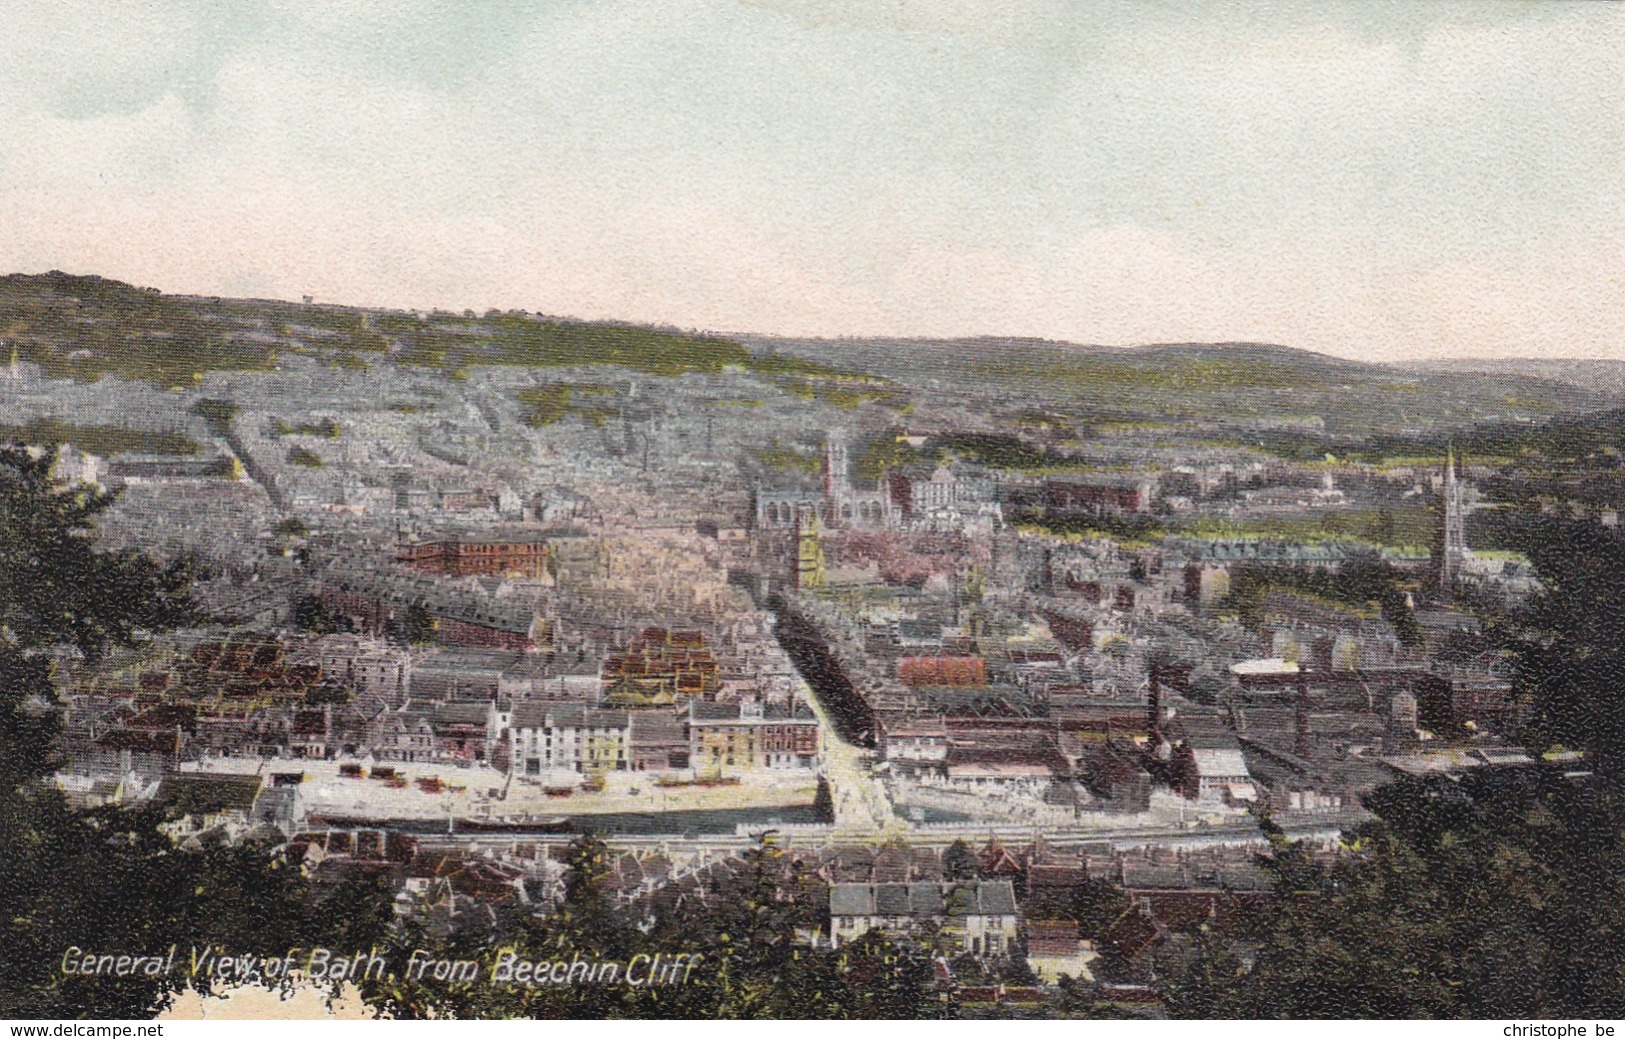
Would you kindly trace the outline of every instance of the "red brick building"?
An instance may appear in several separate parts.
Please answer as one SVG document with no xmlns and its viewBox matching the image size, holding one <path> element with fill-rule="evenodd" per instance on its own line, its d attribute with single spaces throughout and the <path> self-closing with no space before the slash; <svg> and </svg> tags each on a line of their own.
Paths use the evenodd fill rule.
<svg viewBox="0 0 1625 1039">
<path fill-rule="evenodd" d="M 538 538 L 493 538 L 458 538 L 404 545 L 397 547 L 396 559 L 417 572 L 443 576 L 506 575 L 534 578 L 542 576 L 545 571 L 547 554 L 545 542 Z"/>
<path fill-rule="evenodd" d="M 494 620 L 485 624 L 437 614 L 435 618 L 435 641 L 443 645 L 505 650 L 530 653 L 537 651 L 537 644 L 529 630 L 519 630 L 518 624 L 504 625 Z"/>
<path fill-rule="evenodd" d="M 899 658 L 898 677 L 902 684 L 912 686 L 980 687 L 987 685 L 986 661 L 980 656 L 956 655 L 930 655 Z"/>
<path fill-rule="evenodd" d="M 1044 482 L 1044 498 L 1046 510 L 1052 516 L 1077 516 L 1134 513 L 1144 513 L 1150 511 L 1153 491 L 1149 481 L 1136 478 L 1124 479 L 1076 480 L 1052 479 Z"/>
</svg>

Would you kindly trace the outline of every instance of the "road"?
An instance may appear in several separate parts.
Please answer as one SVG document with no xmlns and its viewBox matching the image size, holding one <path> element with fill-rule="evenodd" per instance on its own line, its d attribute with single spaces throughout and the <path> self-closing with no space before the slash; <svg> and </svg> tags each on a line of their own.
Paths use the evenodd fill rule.
<svg viewBox="0 0 1625 1039">
<path fill-rule="evenodd" d="M 898 835 L 907 830 L 906 822 L 896 816 L 883 784 L 873 773 L 873 752 L 854 746 L 843 739 L 819 699 L 804 680 L 797 674 L 796 683 L 820 723 L 825 772 L 835 804 L 835 829 L 838 837 L 853 838 Z"/>
</svg>

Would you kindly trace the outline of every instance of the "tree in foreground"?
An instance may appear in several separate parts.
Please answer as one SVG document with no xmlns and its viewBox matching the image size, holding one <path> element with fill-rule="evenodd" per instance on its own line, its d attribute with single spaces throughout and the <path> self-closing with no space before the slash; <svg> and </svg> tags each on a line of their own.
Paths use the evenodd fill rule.
<svg viewBox="0 0 1625 1039">
<path fill-rule="evenodd" d="M 612 853 L 599 838 L 584 836 L 571 842 L 563 901 L 543 916 L 517 912 L 483 935 L 463 932 L 438 940 L 407 928 L 397 937 L 393 955 L 403 960 L 413 948 L 433 950 L 433 955 L 489 962 L 506 951 L 526 961 L 626 962 L 629 955 L 700 957 L 685 984 L 671 986 L 490 984 L 486 978 L 465 986 L 382 978 L 362 983 L 367 1001 L 395 1017 L 758 1019 L 941 1017 L 953 1010 L 937 990 L 931 955 L 922 943 L 893 940 L 873 933 L 835 950 L 813 947 L 806 939 L 817 926 L 822 895 L 812 876 L 766 836 L 743 856 L 743 869 L 716 882 L 698 904 L 662 907 L 640 920 L 611 890 Z"/>
<path fill-rule="evenodd" d="M 79 654 L 92 664 L 108 650 L 194 620 L 186 564 L 161 565 L 135 552 L 107 552 L 96 547 L 95 521 L 114 501 L 111 495 L 57 483 L 50 474 L 50 451 L 38 456 L 19 448 L 0 448 L 0 834 L 0 874 L 5 912 L 0 918 L 0 1017 L 144 1017 L 165 1002 L 185 975 L 88 977 L 61 970 L 68 949 L 107 954 L 164 954 L 174 945 L 183 968 L 192 945 L 271 955 L 317 944 L 365 948 L 381 938 L 388 919 L 388 892 L 366 881 L 317 889 L 263 846 L 213 844 L 182 850 L 162 832 L 163 812 L 153 807 L 73 812 L 51 782 L 63 714 L 51 670 L 60 654 Z"/>
<path fill-rule="evenodd" d="M 1596 524 L 1543 516 L 1516 527 L 1517 543 L 1533 563 L 1543 586 L 1520 619 L 1527 635 L 1515 655 L 1516 679 L 1534 714 L 1526 736 L 1539 745 L 1556 744 L 1587 749 L 1594 767 L 1616 778 L 1625 773 L 1625 712 L 1619 695 L 1621 674 L 1625 674 L 1625 538 Z"/>
<path fill-rule="evenodd" d="M 1169 1013 L 1190 1017 L 1376 1018 L 1477 1018 L 1621 1016 L 1625 1001 L 1625 798 L 1606 781 L 1577 782 L 1556 772 L 1529 771 L 1395 782 L 1367 797 L 1376 819 L 1347 835 L 1344 853 L 1324 863 L 1276 833 L 1274 852 L 1263 861 L 1275 876 L 1276 901 L 1250 942 L 1210 933 L 1198 936 L 1195 953 L 1166 985 Z"/>
<path fill-rule="evenodd" d="M 1596 524 L 1543 516 L 1521 519 L 1508 534 L 1535 566 L 1543 589 L 1513 618 L 1515 681 L 1532 714 L 1523 736 L 1532 747 L 1584 749 L 1587 768 L 1568 774 L 1556 765 L 1468 774 L 1460 779 L 1399 780 L 1364 797 L 1376 820 L 1346 835 L 1344 852 L 1330 862 L 1319 862 L 1275 832 L 1275 852 L 1266 858 L 1278 898 L 1258 932 L 1243 940 L 1212 934 L 1199 936 L 1194 954 L 1167 984 L 1169 1012 L 1188 1017 L 1616 1017 L 1625 1012 L 1625 712 L 1621 708 L 1618 677 L 1625 672 L 1625 538 Z"/>
</svg>

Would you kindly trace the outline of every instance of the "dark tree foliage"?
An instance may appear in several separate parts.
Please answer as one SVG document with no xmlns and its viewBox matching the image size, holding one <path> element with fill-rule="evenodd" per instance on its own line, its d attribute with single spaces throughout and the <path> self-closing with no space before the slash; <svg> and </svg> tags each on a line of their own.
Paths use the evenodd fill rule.
<svg viewBox="0 0 1625 1039">
<path fill-rule="evenodd" d="M 113 503 L 111 495 L 62 487 L 51 478 L 52 451 L 36 456 L 21 448 L 0 447 L 0 720 L 0 795 L 13 800 L 28 793 L 24 788 L 54 771 L 53 744 L 60 729 L 60 706 L 53 683 L 51 655 L 58 650 L 75 651 L 94 659 L 110 644 L 128 644 L 139 631 L 167 628 L 196 618 L 188 597 L 189 569 L 183 562 L 165 567 L 133 552 L 109 553 L 95 549 L 94 518 Z"/>
<path fill-rule="evenodd" d="M 1071 916 L 1078 921 L 1080 936 L 1099 942 L 1108 930 L 1129 908 L 1129 898 L 1118 885 L 1090 878 L 1084 881 L 1074 892 L 1071 903 Z"/>
<path fill-rule="evenodd" d="M 872 934 L 833 951 L 812 949 L 801 938 L 821 917 L 821 893 L 812 876 L 765 835 L 744 857 L 744 869 L 707 893 L 703 908 L 661 910 L 639 922 L 612 896 L 609 884 L 614 855 L 600 839 L 579 837 L 569 847 L 564 900 L 553 913 L 540 917 L 516 914 L 483 933 L 459 932 L 442 941 L 406 928 L 396 939 L 393 956 L 403 963 L 413 948 L 487 964 L 501 951 L 511 951 L 525 961 L 621 961 L 636 954 L 699 955 L 700 962 L 686 984 L 671 986 L 489 984 L 485 979 L 464 985 L 396 978 L 366 980 L 361 988 L 368 1001 L 398 1018 L 662 1018 L 685 1019 L 893 1018 L 945 1016 L 954 1008 L 937 994 L 931 955 L 920 943 L 897 943 Z"/>
<path fill-rule="evenodd" d="M 1335 569 L 1268 565 L 1246 567 L 1235 572 L 1230 592 L 1221 605 L 1225 609 L 1237 611 L 1245 622 L 1253 623 L 1266 596 L 1273 589 L 1308 594 L 1359 609 L 1375 605 L 1403 643 L 1417 645 L 1422 637 L 1406 597 L 1406 585 L 1414 580 L 1392 565 L 1373 557 L 1350 559 Z"/>
<path fill-rule="evenodd" d="M 1530 558 L 1543 586 L 1520 621 L 1530 634 L 1518 647 L 1515 677 L 1534 710 L 1529 738 L 1538 745 L 1560 744 L 1588 749 L 1596 766 L 1617 778 L 1625 761 L 1625 701 L 1620 694 L 1625 673 L 1625 541 L 1613 531 L 1594 524 L 1552 517 L 1535 517 L 1521 525 L 1518 548 Z"/>
<path fill-rule="evenodd" d="M 407 607 L 403 615 L 391 624 L 390 635 L 391 639 L 400 644 L 410 646 L 425 646 L 434 642 L 437 631 L 437 621 L 433 614 L 421 605 L 414 603 Z"/>
<path fill-rule="evenodd" d="M 958 881 L 977 880 L 981 873 L 981 863 L 974 850 L 962 839 L 957 839 L 945 850 L 942 861 L 944 879 Z"/>
<path fill-rule="evenodd" d="M 213 844 L 184 850 L 160 830 L 161 810 L 108 808 L 75 814 L 47 779 L 56 767 L 52 746 L 61 729 L 61 708 L 52 680 L 52 658 L 64 650 L 95 659 L 111 646 L 131 644 L 141 633 L 162 630 L 194 619 L 185 565 L 163 567 L 138 554 L 97 550 L 93 520 L 113 498 L 53 482 L 48 458 L 0 447 L 0 834 L 0 1017 L 143 1017 L 164 1001 L 186 972 L 156 977 L 85 977 L 62 972 L 64 953 L 75 946 L 87 953 L 164 954 L 173 946 L 184 969 L 192 946 L 223 945 L 236 951 L 283 955 L 290 947 L 347 943 L 363 948 L 380 939 L 389 916 L 388 891 L 359 883 L 319 891 L 260 846 Z"/>
<path fill-rule="evenodd" d="M 239 409 L 233 400 L 205 399 L 197 402 L 193 409 L 194 413 L 205 419 L 211 431 L 222 437 L 230 434 L 232 424 Z"/>
<path fill-rule="evenodd" d="M 813 812 L 815 821 L 822 823 L 833 823 L 835 819 L 835 805 L 831 789 L 826 777 L 820 775 L 813 804 Z"/>
<path fill-rule="evenodd" d="M 1199 937 L 1195 953 L 1166 987 L 1169 1013 L 1184 1017 L 1479 1018 L 1619 1016 L 1625 1005 L 1625 866 L 1625 796 L 1605 781 L 1578 782 L 1555 771 L 1529 770 L 1450 779 L 1406 780 L 1378 789 L 1367 801 L 1378 819 L 1347 835 L 1347 850 L 1329 863 L 1316 862 L 1298 845 L 1275 836 L 1275 851 L 1263 861 L 1275 876 L 1277 900 L 1249 944 L 1209 933 Z"/>
<path fill-rule="evenodd" d="M 319 596 L 309 595 L 302 597 L 295 602 L 292 619 L 296 627 L 305 632 L 320 635 L 354 632 L 355 628 L 354 623 L 349 616 L 330 610 Z"/>
<path fill-rule="evenodd" d="M 1456 1017 L 1477 1018 L 1619 1016 L 1625 1004 L 1625 788 L 1619 783 L 1625 736 L 1619 689 L 1625 661 L 1625 540 L 1597 525 L 1541 515 L 1508 525 L 1509 544 L 1529 555 L 1544 588 L 1514 621 L 1524 629 L 1515 642 L 1516 679 L 1534 714 L 1525 737 L 1536 747 L 1560 744 L 1586 750 L 1588 770 L 1567 774 L 1559 765 L 1493 771 L 1452 779 L 1406 780 L 1381 788 L 1364 799 L 1377 820 L 1348 835 L 1347 851 L 1322 864 L 1274 830 L 1275 851 L 1265 861 L 1275 876 L 1275 908 L 1253 935 L 1201 935 L 1194 955 L 1168 986 L 1168 1009 L 1178 1017 Z"/>
<path fill-rule="evenodd" d="M 136 552 L 100 552 L 95 545 L 94 518 L 113 504 L 113 495 L 79 488 L 64 489 L 51 478 L 52 451 L 35 457 L 20 448 L 0 448 L 0 628 L 9 646 L 27 654 L 66 645 L 93 657 L 110 644 L 128 644 L 138 631 L 163 629 L 196 619 L 186 595 L 191 573 L 184 562 L 163 566 Z"/>
<path fill-rule="evenodd" d="M 1054 1005 L 1059 1016 L 1069 1019 L 1128 1020 L 1136 1019 L 1142 1016 L 1121 1005 L 1107 1001 L 1094 983 L 1062 973 L 1057 980 L 1058 998 Z M 1193 1016 L 1213 1016 L 1209 1015 L 1188 1015 Z"/>
</svg>

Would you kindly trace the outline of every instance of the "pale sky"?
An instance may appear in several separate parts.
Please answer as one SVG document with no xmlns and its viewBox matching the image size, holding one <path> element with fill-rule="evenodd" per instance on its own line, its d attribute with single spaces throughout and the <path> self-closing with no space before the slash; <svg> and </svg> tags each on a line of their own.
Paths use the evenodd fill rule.
<svg viewBox="0 0 1625 1039">
<path fill-rule="evenodd" d="M 1266 340 L 1358 358 L 1518 355 L 1625 357 L 1625 4 L 1508 1 L 1284 4 L 926 0 L 558 0 L 541 4 L 457 0 L 0 2 L 0 270 L 93 272 L 173 292 L 264 296 L 395 307 L 508 308 L 722 331 L 800 335 L 1037 336 L 1087 343 Z"/>
</svg>

